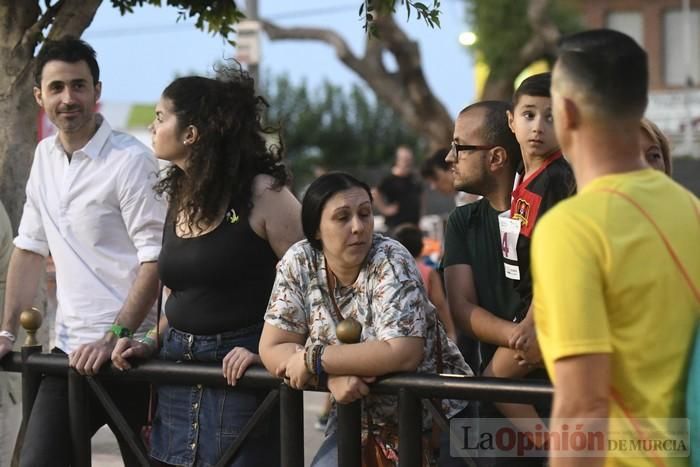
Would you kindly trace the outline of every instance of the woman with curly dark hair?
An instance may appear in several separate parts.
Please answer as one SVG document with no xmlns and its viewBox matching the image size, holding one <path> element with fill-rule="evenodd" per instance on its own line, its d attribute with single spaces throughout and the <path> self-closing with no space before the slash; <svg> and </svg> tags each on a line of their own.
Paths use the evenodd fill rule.
<svg viewBox="0 0 700 467">
<path fill-rule="evenodd" d="M 299 203 L 285 186 L 288 176 L 277 150 L 269 148 L 266 138 L 275 132 L 261 125 L 261 112 L 267 103 L 255 93 L 253 80 L 239 68 L 225 68 L 216 79 L 194 76 L 175 79 L 163 92 L 151 127 L 154 150 L 158 158 L 172 163 L 155 188 L 170 201 L 159 265 L 160 278 L 170 292 L 160 326 L 140 342 L 122 339 L 113 352 L 113 361 L 118 368 L 129 368 L 127 358 L 136 356 L 147 357 L 156 351 L 157 342 L 161 342 L 160 359 L 179 361 L 222 362 L 223 373 L 230 385 L 234 385 L 250 365 L 261 363 L 257 351 L 264 315 L 274 280 L 276 263 L 291 245 L 302 238 Z M 209 388 L 198 386 L 160 386 L 151 440 L 151 457 L 167 465 L 215 465 L 266 395 L 264 391 Z M 246 439 L 231 465 L 279 465 L 278 435 L 274 417 L 266 417 Z"/>
</svg>

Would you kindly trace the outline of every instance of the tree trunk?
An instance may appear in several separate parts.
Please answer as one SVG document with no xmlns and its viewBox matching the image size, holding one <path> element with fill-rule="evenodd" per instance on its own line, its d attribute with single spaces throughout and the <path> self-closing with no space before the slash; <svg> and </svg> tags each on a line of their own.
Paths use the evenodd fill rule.
<svg viewBox="0 0 700 467">
<path fill-rule="evenodd" d="M 514 59 L 509 63 L 509 67 L 498 74 L 490 73 L 487 77 L 481 97 L 484 100 L 499 100 L 510 101 L 512 97 L 514 81 L 523 70 L 536 61 L 545 58 L 552 61 L 556 54 L 557 42 L 560 36 L 560 31 L 546 13 L 551 0 L 528 0 L 527 19 L 532 29 L 533 34 L 514 55 Z"/>
<path fill-rule="evenodd" d="M 484 84 L 484 87 L 481 96 L 481 100 L 499 100 L 509 102 L 511 99 L 514 91 L 513 86 L 517 74 L 509 74 L 507 75 L 502 75 L 498 77 L 494 76 L 489 76 Z"/>
<path fill-rule="evenodd" d="M 375 22 L 379 37 L 367 39 L 364 56 L 360 57 L 355 55 L 342 37 L 335 30 L 307 27 L 283 28 L 268 21 L 262 21 L 263 29 L 271 40 L 310 40 L 324 42 L 333 47 L 339 60 L 366 82 L 380 101 L 392 108 L 406 125 L 424 138 L 431 151 L 449 146 L 453 132 L 453 120 L 443 105 L 435 96 L 426 81 L 422 69 L 420 52 L 417 43 L 409 38 L 396 23 L 391 15 L 382 16 L 376 15 Z M 397 72 L 390 72 L 383 66 L 382 55 L 385 51 L 392 54 L 396 60 L 398 67 Z"/>
<path fill-rule="evenodd" d="M 79 37 L 91 22 L 102 0 L 59 0 L 41 12 L 38 0 L 0 0 L 0 69 L 5 71 L 0 74 L 0 200 L 4 204 L 16 233 L 25 197 L 24 191 L 37 141 L 38 108 L 32 94 L 34 53 L 41 37 L 42 30 L 52 25 L 47 36 L 51 39 L 58 39 L 69 35 Z"/>
<path fill-rule="evenodd" d="M 0 69 L 5 70 L 0 75 L 0 198 L 6 209 L 16 232 L 24 198 L 24 188 L 32 161 L 33 146 L 36 141 L 36 105 L 33 101 L 31 82 L 31 65 L 33 49 L 23 42 L 24 34 L 38 21 L 40 14 L 38 2 L 26 1 L 0 0 L 0 17 L 4 18 L 0 26 Z"/>
</svg>

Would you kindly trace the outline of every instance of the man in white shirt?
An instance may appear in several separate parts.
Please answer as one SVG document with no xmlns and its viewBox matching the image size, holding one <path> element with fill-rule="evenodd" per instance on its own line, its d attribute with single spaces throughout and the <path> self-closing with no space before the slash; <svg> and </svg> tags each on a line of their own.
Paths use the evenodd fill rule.
<svg viewBox="0 0 700 467">
<path fill-rule="evenodd" d="M 70 366 L 81 374 L 94 375 L 108 359 L 118 338 L 130 335 L 154 322 L 153 306 L 158 290 L 157 260 L 160 249 L 165 206 L 152 189 L 157 177 L 157 163 L 151 151 L 131 136 L 114 131 L 95 109 L 100 94 L 99 69 L 93 48 L 77 38 L 46 42 L 37 58 L 35 99 L 58 129 L 58 134 L 41 141 L 37 147 L 27 187 L 27 198 L 9 267 L 4 317 L 0 334 L 0 358 L 11 349 L 21 310 L 31 305 L 47 255 L 51 252 L 56 268 L 57 298 L 55 352 L 68 354 Z M 43 379 L 28 423 L 20 463 L 29 467 L 70 465 L 72 456 L 68 421 L 67 384 L 64 377 L 47 376 Z M 106 387 L 133 429 L 138 429 L 146 418 L 147 392 L 146 387 L 109 382 Z M 102 407 L 90 396 L 90 429 L 94 432 L 108 421 Z M 121 448 L 125 465 L 137 465 L 127 449 Z"/>
</svg>

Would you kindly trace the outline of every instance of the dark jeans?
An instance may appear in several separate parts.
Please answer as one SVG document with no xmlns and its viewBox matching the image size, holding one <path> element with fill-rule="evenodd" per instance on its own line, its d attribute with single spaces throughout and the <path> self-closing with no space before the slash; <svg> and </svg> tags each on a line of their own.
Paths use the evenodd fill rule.
<svg viewBox="0 0 700 467">
<path fill-rule="evenodd" d="M 20 457 L 20 465 L 28 467 L 53 467 L 72 465 L 72 446 L 69 423 L 68 386 L 66 377 L 45 376 L 42 380 L 27 426 Z M 149 391 L 146 383 L 133 383 L 127 384 L 110 381 L 103 385 L 132 429 L 138 434 L 146 421 L 147 417 Z M 123 438 L 118 433 L 97 398 L 88 389 L 88 428 L 91 436 L 103 425 L 108 424 L 117 438 L 125 466 L 135 466 L 139 465 Z"/>
<path fill-rule="evenodd" d="M 547 458 L 546 453 L 541 457 L 484 457 L 476 460 L 479 467 L 508 467 L 512 466 L 525 467 L 543 467 L 547 466 Z M 500 418 L 504 420 L 504 423 L 510 424 L 492 402 L 481 401 L 478 407 L 479 417 L 485 419 L 496 419 Z M 548 419 L 550 408 L 549 404 L 534 405 L 536 410 L 541 417 Z"/>
</svg>

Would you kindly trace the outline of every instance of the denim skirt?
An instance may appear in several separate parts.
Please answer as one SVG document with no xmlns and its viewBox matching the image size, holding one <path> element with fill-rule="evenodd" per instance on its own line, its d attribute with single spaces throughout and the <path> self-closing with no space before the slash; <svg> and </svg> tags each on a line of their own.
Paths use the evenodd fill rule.
<svg viewBox="0 0 700 467">
<path fill-rule="evenodd" d="M 206 467 L 215 465 L 233 442 L 266 396 L 269 390 L 228 388 L 209 388 L 202 385 L 188 386 L 163 385 L 158 388 L 158 400 L 151 438 L 151 457 L 167 464 L 189 466 Z M 170 328 L 166 334 L 160 353 L 160 359 L 172 361 L 219 362 L 235 347 L 243 347 L 257 354 L 262 323 L 242 330 L 213 335 L 193 335 Z M 269 414 L 262 418 L 246 439 L 229 465 L 237 467 L 279 465 L 279 409 L 273 408 Z"/>
</svg>

